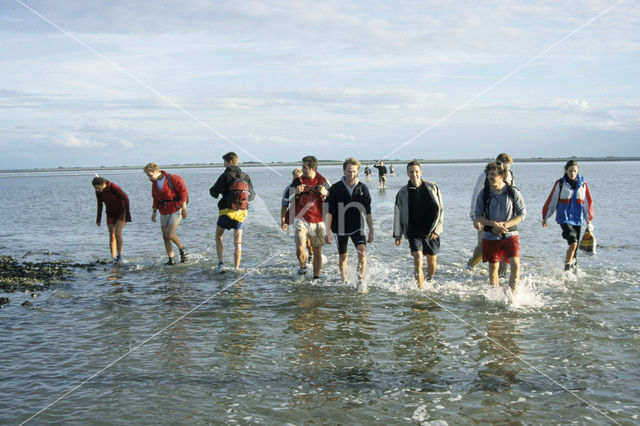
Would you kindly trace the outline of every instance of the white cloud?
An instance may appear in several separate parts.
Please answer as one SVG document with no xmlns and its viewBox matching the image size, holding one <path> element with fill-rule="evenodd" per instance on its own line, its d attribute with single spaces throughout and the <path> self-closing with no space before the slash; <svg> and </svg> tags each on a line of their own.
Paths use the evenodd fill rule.
<svg viewBox="0 0 640 426">
<path fill-rule="evenodd" d="M 81 139 L 76 136 L 72 134 L 63 136 L 61 139 L 57 140 L 59 144 L 70 148 L 79 148 L 83 149 L 94 148 L 99 148 L 107 146 L 105 143 L 99 141 L 88 139 Z"/>
<path fill-rule="evenodd" d="M 582 113 L 588 112 L 592 109 L 589 104 L 586 100 L 572 99 L 559 99 L 552 103 L 552 108 L 557 108 L 563 111 L 568 111 Z"/>
<path fill-rule="evenodd" d="M 357 139 L 356 137 L 352 135 L 348 135 L 343 133 L 330 133 L 329 136 L 331 139 L 344 140 L 348 140 L 352 141 Z"/>
<path fill-rule="evenodd" d="M 133 148 L 135 145 L 129 141 L 125 139 L 122 139 L 120 142 L 121 145 L 126 148 L 129 149 Z"/>
</svg>

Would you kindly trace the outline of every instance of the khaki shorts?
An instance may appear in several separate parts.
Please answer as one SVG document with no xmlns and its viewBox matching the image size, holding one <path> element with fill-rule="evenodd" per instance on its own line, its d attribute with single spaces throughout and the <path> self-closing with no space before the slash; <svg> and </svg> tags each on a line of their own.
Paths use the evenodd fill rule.
<svg viewBox="0 0 640 426">
<path fill-rule="evenodd" d="M 179 225 L 180 222 L 182 217 L 181 216 L 181 210 L 179 210 L 175 212 L 174 213 L 165 215 L 163 214 L 160 215 L 160 219 L 161 227 L 164 228 L 168 226 L 170 224 L 174 224 Z"/>
<path fill-rule="evenodd" d="M 326 228 L 324 222 L 314 223 L 310 223 L 300 219 L 296 219 L 294 223 L 295 234 L 296 242 L 304 241 L 308 237 L 313 248 L 314 247 L 319 247 L 325 244 Z"/>
</svg>

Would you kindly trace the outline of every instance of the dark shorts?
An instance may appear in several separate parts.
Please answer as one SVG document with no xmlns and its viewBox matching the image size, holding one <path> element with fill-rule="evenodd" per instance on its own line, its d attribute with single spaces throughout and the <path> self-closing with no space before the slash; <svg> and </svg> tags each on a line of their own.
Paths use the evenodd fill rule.
<svg viewBox="0 0 640 426">
<path fill-rule="evenodd" d="M 126 221 L 126 216 L 124 212 L 121 215 L 117 216 L 106 216 L 106 220 L 107 224 L 112 225 L 116 223 L 118 221 Z"/>
<path fill-rule="evenodd" d="M 581 226 L 577 226 L 569 224 L 561 224 L 562 232 L 562 237 L 567 240 L 568 246 L 579 242 L 581 230 Z"/>
<path fill-rule="evenodd" d="M 349 235 L 336 235 L 334 234 L 337 241 L 338 250 L 339 254 L 343 254 L 347 253 L 348 245 L 348 241 L 350 238 L 356 248 L 360 245 L 366 245 L 366 239 L 364 235 L 360 232 L 356 232 L 355 234 Z"/>
<path fill-rule="evenodd" d="M 433 256 L 437 255 L 439 253 L 440 245 L 440 238 L 431 239 L 427 236 L 421 237 L 412 236 L 408 236 L 409 245 L 411 252 L 419 251 L 426 255 Z"/>
<path fill-rule="evenodd" d="M 519 234 L 509 238 L 497 240 L 492 240 L 482 239 L 482 258 L 483 262 L 495 263 L 500 262 L 502 258 L 507 259 L 514 257 L 520 257 L 520 244 Z"/>
<path fill-rule="evenodd" d="M 218 217 L 217 226 L 218 226 L 223 229 L 229 230 L 230 229 L 235 229 L 239 230 L 243 229 L 244 225 L 244 222 L 239 222 L 230 218 L 227 216 L 223 214 Z"/>
</svg>

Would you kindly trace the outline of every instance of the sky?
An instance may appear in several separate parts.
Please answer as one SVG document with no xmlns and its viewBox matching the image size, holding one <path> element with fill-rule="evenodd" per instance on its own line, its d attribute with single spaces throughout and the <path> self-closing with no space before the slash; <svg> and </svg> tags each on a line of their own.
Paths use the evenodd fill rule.
<svg viewBox="0 0 640 426">
<path fill-rule="evenodd" d="M 624 0 L 477 1 L 199 0 L 162 1 L 120 0 L 0 0 L 0 169 L 68 167 L 134 166 L 153 161 L 162 164 L 219 163 L 224 152 L 235 151 L 243 162 L 297 161 L 310 154 L 324 160 L 340 160 L 351 156 L 363 159 L 422 159 L 433 160 L 487 158 L 506 151 L 514 157 L 640 156 L 640 1 Z"/>
</svg>

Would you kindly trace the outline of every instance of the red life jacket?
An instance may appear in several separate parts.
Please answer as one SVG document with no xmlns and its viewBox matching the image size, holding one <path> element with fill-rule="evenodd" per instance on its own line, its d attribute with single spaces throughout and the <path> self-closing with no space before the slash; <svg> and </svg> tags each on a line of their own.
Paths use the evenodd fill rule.
<svg viewBox="0 0 640 426">
<path fill-rule="evenodd" d="M 295 206 L 296 218 L 301 218 L 310 223 L 318 223 L 323 221 L 323 208 L 324 198 L 316 188 L 318 185 L 323 186 L 327 180 L 317 172 L 314 178 L 307 178 L 302 175 L 299 179 L 300 183 L 311 188 L 310 190 L 297 194 Z"/>
</svg>

